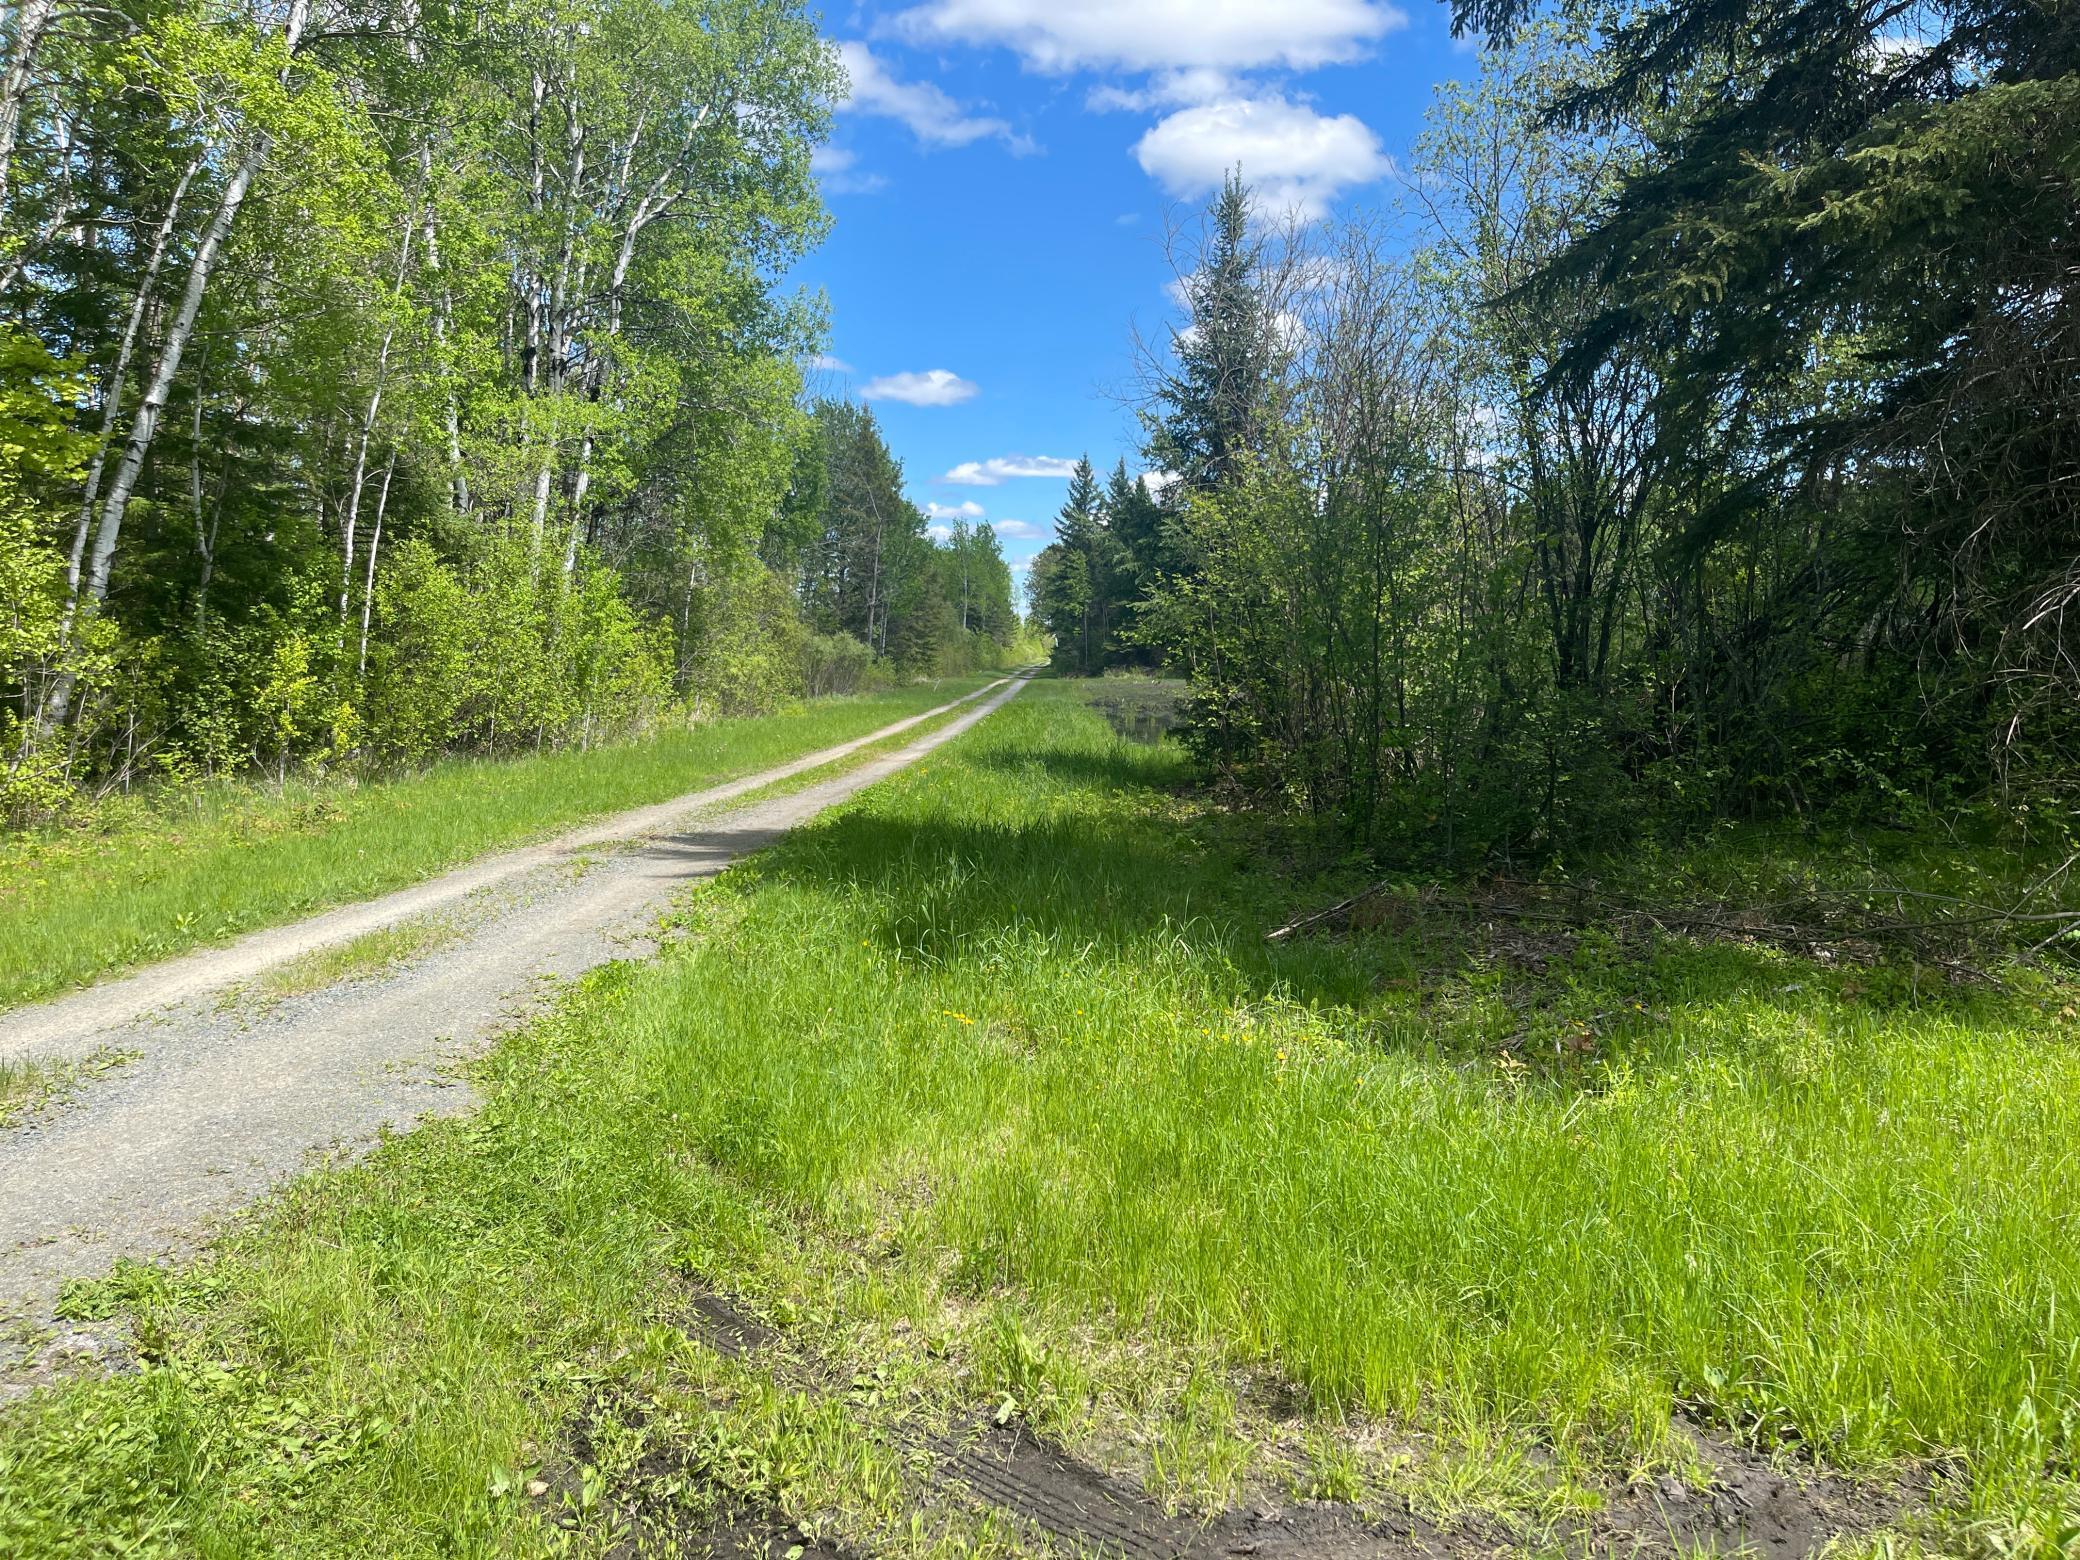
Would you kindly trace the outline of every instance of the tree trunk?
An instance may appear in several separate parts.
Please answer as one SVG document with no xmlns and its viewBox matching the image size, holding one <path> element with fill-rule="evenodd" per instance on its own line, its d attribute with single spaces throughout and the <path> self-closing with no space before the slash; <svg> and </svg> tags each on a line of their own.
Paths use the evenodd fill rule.
<svg viewBox="0 0 2080 1560">
<path fill-rule="evenodd" d="M 55 0 L 20 0 L 6 65 L 0 73 L 0 216 L 4 216 L 10 187 L 11 165 L 33 76 L 34 61 L 56 12 Z"/>
<path fill-rule="evenodd" d="M 365 486 L 368 455 L 384 392 L 389 356 L 394 338 L 396 311 L 402 301 L 415 223 L 408 219 L 405 223 L 393 293 L 393 306 L 380 340 L 373 384 L 359 430 L 353 472 L 342 524 L 342 570 L 339 606 L 342 651 L 349 617 L 354 554 L 360 507 Z"/>
<path fill-rule="evenodd" d="M 92 528 L 93 514 L 107 457 L 112 441 L 132 356 L 147 312 L 150 298 L 168 246 L 185 192 L 200 164 L 199 159 L 188 164 L 176 186 L 150 249 L 110 376 L 102 421 L 87 474 L 67 569 L 67 594 L 59 629 L 59 656 L 62 661 L 68 649 L 77 608 L 85 553 Z"/>
<path fill-rule="evenodd" d="M 388 497 L 396 464 L 396 455 L 394 450 L 386 465 L 378 497 L 367 562 L 361 611 L 359 646 L 357 660 L 357 683 L 365 679 L 372 610 L 373 589 Z"/>
<path fill-rule="evenodd" d="M 97 608 L 106 596 L 113 559 L 125 511 L 139 479 L 182 358 L 225 243 L 254 181 L 271 148 L 270 137 L 264 132 L 255 136 L 225 187 L 193 259 L 181 302 L 160 350 L 159 359 L 111 483 L 85 575 L 86 600 Z M 69 666 L 56 679 L 45 717 L 46 726 L 62 723 L 69 712 L 76 675 Z M 295 55 L 309 12 L 309 0 L 294 0 L 284 25 L 288 54 Z"/>
</svg>

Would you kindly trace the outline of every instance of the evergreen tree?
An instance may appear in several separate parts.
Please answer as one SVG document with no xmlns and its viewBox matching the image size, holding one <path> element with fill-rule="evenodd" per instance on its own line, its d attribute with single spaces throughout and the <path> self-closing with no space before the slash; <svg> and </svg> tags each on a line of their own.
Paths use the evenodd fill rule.
<svg viewBox="0 0 2080 1560">
<path fill-rule="evenodd" d="M 1177 496 L 1218 487 L 1232 478 L 1257 440 L 1265 413 L 1273 363 L 1271 323 L 1260 291 L 1262 248 L 1250 231 L 1251 200 L 1239 173 L 1229 175 L 1209 214 L 1211 232 L 1197 269 L 1182 281 L 1190 318 L 1188 327 L 1172 333 L 1176 367 L 1157 385 L 1149 420 L 1148 454 L 1157 466 L 1179 473 Z"/>
<path fill-rule="evenodd" d="M 1056 640 L 1055 664 L 1080 676 L 1096 675 L 1105 665 L 1116 583 L 1116 549 L 1107 528 L 1103 493 L 1087 455 L 1078 461 L 1056 523 L 1056 541 L 1049 550 L 1059 557 L 1047 570 L 1048 588 L 1037 604 L 1039 615 Z"/>
<path fill-rule="evenodd" d="M 1175 566 L 1165 529 L 1166 515 L 1142 478 L 1131 478 L 1122 458 L 1109 479 L 1104 500 L 1105 522 L 1115 550 L 1116 559 L 1108 617 L 1113 627 L 1107 653 L 1112 659 L 1151 664 L 1157 659 L 1155 650 L 1136 634 L 1136 609 L 1153 592 L 1161 576 Z"/>
<path fill-rule="evenodd" d="M 2061 642 L 2067 606 L 2080 602 L 2080 374 L 2080 299 L 2071 283 L 2080 250 L 2080 9 L 2044 0 L 1934 0 L 1915 6 L 1872 6 L 1857 0 L 1655 0 L 1622 11 L 1592 65 L 1555 97 L 1549 120 L 1641 142 L 1639 165 L 1526 290 L 1599 297 L 1547 382 L 1557 396 L 1622 355 L 1646 353 L 1662 363 L 1660 458 L 1675 469 L 1670 484 L 1720 488 L 1727 501 L 1701 508 L 1688 543 L 1705 550 L 1776 502 L 1798 503 L 1852 472 L 1891 479 L 1891 563 L 1873 559 L 1873 573 L 1912 576 L 1945 610 L 1921 615 L 1952 644 L 1968 644 L 2064 706 L 2080 696 L 2080 670 Z M 1535 22 L 1532 0 L 1454 0 L 1454 25 L 1504 42 Z"/>
</svg>

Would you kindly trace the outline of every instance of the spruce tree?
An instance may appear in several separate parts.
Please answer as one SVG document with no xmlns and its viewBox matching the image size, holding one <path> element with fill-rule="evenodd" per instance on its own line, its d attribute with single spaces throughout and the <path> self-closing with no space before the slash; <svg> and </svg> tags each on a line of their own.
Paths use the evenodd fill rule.
<svg viewBox="0 0 2080 1560">
<path fill-rule="evenodd" d="M 1263 250 L 1250 231 L 1251 197 L 1239 174 L 1230 174 L 1210 212 L 1211 231 L 1199 268 L 1182 283 L 1190 315 L 1189 327 L 1172 335 L 1177 366 L 1157 388 L 1148 450 L 1155 463 L 1180 475 L 1179 497 L 1191 490 L 1218 488 L 1231 479 L 1258 437 L 1272 365 L 1269 321 L 1260 290 Z"/>
</svg>

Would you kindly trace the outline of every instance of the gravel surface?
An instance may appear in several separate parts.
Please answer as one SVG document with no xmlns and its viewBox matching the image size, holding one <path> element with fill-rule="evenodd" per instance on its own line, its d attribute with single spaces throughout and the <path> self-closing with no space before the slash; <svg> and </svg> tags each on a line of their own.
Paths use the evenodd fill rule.
<svg viewBox="0 0 2080 1560">
<path fill-rule="evenodd" d="M 0 1020 L 0 1056 L 86 1056 L 111 1047 L 135 1055 L 58 1105 L 0 1133 L 0 1400 L 74 1364 L 119 1362 L 121 1342 L 88 1330 L 56 1328 L 51 1310 L 66 1279 L 103 1274 L 121 1256 L 156 1261 L 192 1253 L 216 1222 L 319 1159 L 364 1150 L 381 1131 L 469 1105 L 453 1066 L 544 998 L 544 977 L 569 977 L 639 949 L 674 895 L 967 730 L 1018 692 L 1018 680 L 986 688 L 978 704 L 914 742 L 788 794 L 718 810 L 732 799 L 839 759 L 945 711 L 952 705 L 733 783 L 609 820 L 544 845 L 485 859 L 403 891 L 179 959 Z M 439 910 L 462 931 L 408 966 L 277 1001 L 226 992 L 304 953 Z"/>
</svg>

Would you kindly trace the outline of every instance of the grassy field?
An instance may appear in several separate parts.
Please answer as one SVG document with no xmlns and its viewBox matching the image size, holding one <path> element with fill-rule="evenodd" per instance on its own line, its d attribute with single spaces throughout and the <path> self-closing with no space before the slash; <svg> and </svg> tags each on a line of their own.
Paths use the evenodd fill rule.
<svg viewBox="0 0 2080 1560">
<path fill-rule="evenodd" d="M 47 1394 L 0 1421 L 0 1552 L 346 1555 L 608 1553 L 631 1486 L 689 1520 L 729 1489 L 872 1554 L 1016 1553 L 1021 1541 L 964 1508 L 920 1508 L 903 1445 L 977 1412 L 1019 1417 L 1093 1462 L 1132 1473 L 1176 1510 L 1213 1510 L 1268 1487 L 1415 1511 L 1531 1553 L 1567 1550 L 1582 1520 L 1642 1476 L 1697 1481 L 1712 1438 L 1874 1491 L 1871 1533 L 1839 1552 L 2058 1556 L 2075 1543 L 2074 1431 L 2080 1412 L 2080 1230 L 2071 1189 L 2080 1100 L 2073 990 L 2036 975 L 1962 987 L 1905 967 L 1825 964 L 1746 944 L 1486 929 L 1394 899 L 1347 931 L 1266 944 L 1264 932 L 1339 888 L 1282 876 L 1251 837 L 1188 797 L 1175 748 L 1120 739 L 1068 688 L 1040 685 L 951 746 L 691 897 L 679 941 L 652 963 L 608 969 L 481 1064 L 484 1108 L 389 1143 L 361 1166 L 309 1178 L 195 1272 L 127 1271 L 74 1297 L 79 1315 L 132 1315 L 148 1369 Z M 686 1327 L 688 1275 L 739 1296 L 785 1335 L 773 1360 L 723 1358 Z"/>
<path fill-rule="evenodd" d="M 0 842 L 0 1008 L 43 997 L 126 967 L 409 884 L 456 863 L 612 812 L 653 803 L 842 742 L 970 691 L 990 679 L 974 677 L 922 684 L 875 696 L 820 701 L 777 716 L 720 721 L 638 743 L 501 761 L 450 761 L 408 778 L 364 785 L 298 782 L 206 788 L 103 829 L 56 831 Z"/>
</svg>

